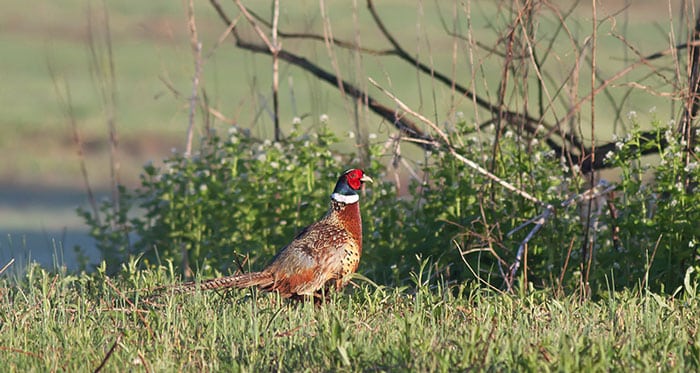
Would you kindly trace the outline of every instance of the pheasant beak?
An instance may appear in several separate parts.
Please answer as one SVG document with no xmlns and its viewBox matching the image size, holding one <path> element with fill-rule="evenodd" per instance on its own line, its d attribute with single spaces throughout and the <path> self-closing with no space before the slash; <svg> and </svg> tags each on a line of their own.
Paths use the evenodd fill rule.
<svg viewBox="0 0 700 373">
<path fill-rule="evenodd" d="M 367 175 L 365 174 L 363 174 L 363 175 L 360 179 L 361 182 L 368 182 L 373 183 L 373 179 Z"/>
</svg>

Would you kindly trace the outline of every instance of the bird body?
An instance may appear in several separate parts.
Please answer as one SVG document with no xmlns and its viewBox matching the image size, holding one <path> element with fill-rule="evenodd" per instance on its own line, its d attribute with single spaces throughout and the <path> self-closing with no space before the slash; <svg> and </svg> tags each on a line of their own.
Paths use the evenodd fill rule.
<svg viewBox="0 0 700 373">
<path fill-rule="evenodd" d="M 281 249 L 268 265 L 261 271 L 235 275 L 198 282 L 191 282 L 180 285 L 176 290 L 183 291 L 198 289 L 204 290 L 234 288 L 257 287 L 265 291 L 275 291 L 284 297 L 320 296 L 323 290 L 330 287 L 340 291 L 348 282 L 352 274 L 357 270 L 362 252 L 362 225 L 360 212 L 358 191 L 364 182 L 373 181 L 361 169 L 350 169 L 341 175 L 332 194 L 329 210 L 320 220 L 304 228 L 288 245 Z"/>
</svg>

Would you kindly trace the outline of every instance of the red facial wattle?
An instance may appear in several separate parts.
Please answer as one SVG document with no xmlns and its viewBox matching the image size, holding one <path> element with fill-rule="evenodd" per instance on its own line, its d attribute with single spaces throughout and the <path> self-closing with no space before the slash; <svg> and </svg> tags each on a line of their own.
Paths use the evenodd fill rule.
<svg viewBox="0 0 700 373">
<path fill-rule="evenodd" d="M 354 190 L 359 190 L 361 187 L 361 179 L 364 173 L 360 170 L 356 169 L 351 171 L 346 175 L 348 186 Z"/>
</svg>

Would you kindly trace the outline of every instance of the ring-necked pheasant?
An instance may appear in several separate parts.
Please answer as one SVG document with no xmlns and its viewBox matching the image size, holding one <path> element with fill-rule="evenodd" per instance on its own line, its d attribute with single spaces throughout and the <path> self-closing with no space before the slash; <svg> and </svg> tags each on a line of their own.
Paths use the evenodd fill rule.
<svg viewBox="0 0 700 373">
<path fill-rule="evenodd" d="M 352 274 L 357 270 L 362 250 L 362 227 L 358 193 L 364 182 L 373 182 L 361 169 L 349 169 L 340 176 L 330 197 L 331 201 L 329 211 L 320 220 L 303 229 L 288 245 L 281 249 L 268 265 L 262 271 L 217 278 L 200 282 L 188 282 L 173 289 L 178 293 L 197 289 L 208 290 L 212 289 L 241 288 L 256 286 L 265 291 L 277 291 L 283 297 L 302 298 L 306 296 L 319 297 L 323 289 L 330 287 L 340 290 L 347 284 Z"/>
</svg>

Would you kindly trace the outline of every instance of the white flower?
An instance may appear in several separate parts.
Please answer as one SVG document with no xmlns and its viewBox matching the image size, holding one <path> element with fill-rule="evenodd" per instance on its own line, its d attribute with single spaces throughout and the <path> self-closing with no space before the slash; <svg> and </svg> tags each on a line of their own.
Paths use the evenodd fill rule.
<svg viewBox="0 0 700 373">
<path fill-rule="evenodd" d="M 617 141 L 615 144 L 615 145 L 618 150 L 622 150 L 622 149 L 624 145 L 621 141 Z"/>
<path fill-rule="evenodd" d="M 604 158 L 607 162 L 607 160 L 611 160 L 614 156 L 615 155 L 613 151 L 608 151 L 605 156 Z"/>
<path fill-rule="evenodd" d="M 627 117 L 629 120 L 636 119 L 637 115 L 636 111 L 630 111 L 627 113 Z"/>
<path fill-rule="evenodd" d="M 324 123 L 328 122 L 329 118 L 327 114 L 321 114 L 319 118 L 320 122 Z"/>
<path fill-rule="evenodd" d="M 271 161 L 273 162 L 270 162 L 270 167 L 274 169 L 280 168 L 279 167 L 279 163 L 275 161 Z"/>
<path fill-rule="evenodd" d="M 348 131 L 348 138 L 353 139 L 355 138 L 355 133 L 352 131 Z"/>
<path fill-rule="evenodd" d="M 203 193 L 207 192 L 208 188 L 209 187 L 205 184 L 201 184 L 199 187 L 199 191 L 202 193 Z"/>
<path fill-rule="evenodd" d="M 375 133 L 371 133 L 368 135 L 369 139 L 373 140 L 377 138 L 377 134 Z"/>
<path fill-rule="evenodd" d="M 292 121 L 292 124 L 297 125 L 301 123 L 301 118 L 295 116 Z"/>
</svg>

